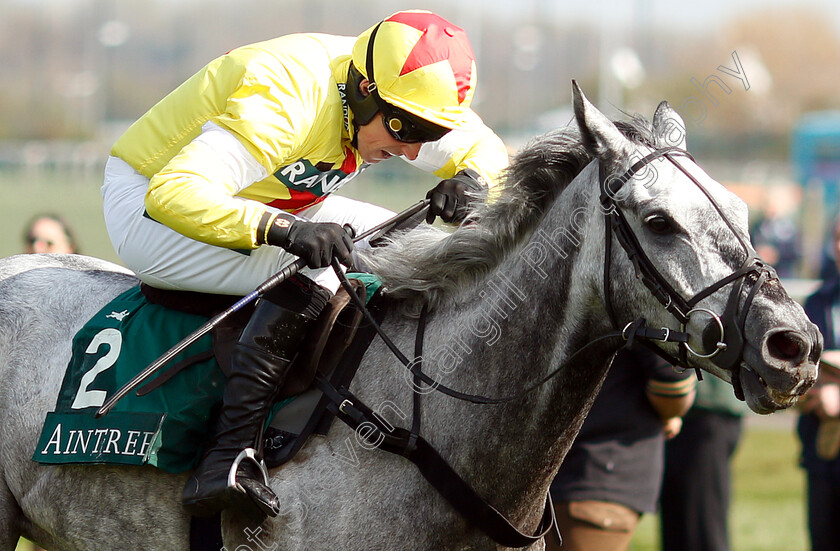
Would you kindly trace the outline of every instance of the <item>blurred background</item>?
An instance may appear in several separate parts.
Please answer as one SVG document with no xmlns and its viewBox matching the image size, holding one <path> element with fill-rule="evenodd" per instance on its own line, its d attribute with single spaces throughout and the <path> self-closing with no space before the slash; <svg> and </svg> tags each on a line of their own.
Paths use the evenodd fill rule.
<svg viewBox="0 0 840 551">
<path fill-rule="evenodd" d="M 375 0 L 75 0 L 0 0 L 0 236 L 0 257 L 22 252 L 24 224 L 33 214 L 46 211 L 61 214 L 75 230 L 82 253 L 117 261 L 104 230 L 99 192 L 102 170 L 111 144 L 134 119 L 213 58 L 237 46 L 301 30 L 353 35 L 399 9 L 422 8 L 437 12 L 467 30 L 478 58 L 479 85 L 474 108 L 516 151 L 531 137 L 571 121 L 570 82 L 574 77 L 599 108 L 614 119 L 638 112 L 649 119 L 659 101 L 668 100 L 687 122 L 688 147 L 703 168 L 749 202 L 754 240 L 765 258 L 775 264 L 799 299 L 812 290 L 825 270 L 827 237 L 840 204 L 840 4 L 832 0 L 792 0 L 675 2 L 663 0 L 565 2 L 561 0 L 421 0 L 414 2 Z M 770 462 L 769 449 L 779 454 L 778 461 L 756 476 L 758 497 L 745 498 L 736 481 L 736 514 L 746 524 L 733 527 L 736 549 L 805 549 L 804 509 L 791 426 L 781 414 L 752 426 L 759 432 L 763 452 L 743 468 Z M 431 182 L 395 160 L 355 181 L 346 194 L 400 209 L 422 197 Z M 787 490 L 762 494 L 765 475 Z M 643 527 L 637 549 L 654 548 Z M 780 541 L 780 526 L 789 537 Z"/>
<path fill-rule="evenodd" d="M 103 164 L 111 143 L 134 119 L 211 59 L 239 45 L 297 31 L 316 31 L 353 35 L 395 10 L 416 7 L 434 10 L 468 30 L 479 60 L 479 85 L 475 108 L 514 150 L 530 137 L 570 121 L 570 79 L 577 79 L 589 97 L 607 114 L 617 119 L 625 112 L 651 116 L 658 102 L 665 99 L 686 118 L 690 150 L 709 173 L 735 190 L 752 206 L 753 224 L 770 247 L 778 240 L 795 247 L 777 255 L 786 277 L 818 278 L 823 260 L 823 238 L 837 207 L 837 180 L 840 173 L 840 113 L 840 53 L 840 6 L 830 0 L 669 2 L 661 0 L 566 2 L 546 0 L 478 0 L 405 2 L 377 0 L 241 0 L 235 3 L 205 0 L 0 0 L 0 184 L 4 201 L 0 226 L 9 237 L 37 210 L 59 210 L 76 228 L 83 252 L 116 260 L 105 237 L 99 214 L 98 187 Z M 394 160 L 386 170 L 371 171 L 349 193 L 361 194 L 395 176 L 413 184 L 417 176 Z M 0 256 L 19 252 L 19 238 L 0 242 Z"/>
</svg>

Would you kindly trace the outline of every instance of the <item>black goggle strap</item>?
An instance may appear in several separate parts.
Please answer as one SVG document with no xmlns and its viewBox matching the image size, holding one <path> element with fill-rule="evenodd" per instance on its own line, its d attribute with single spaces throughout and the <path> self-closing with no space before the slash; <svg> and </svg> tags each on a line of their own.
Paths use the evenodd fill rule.
<svg viewBox="0 0 840 551">
<path fill-rule="evenodd" d="M 393 134 L 397 137 L 395 133 L 402 128 L 402 121 L 399 121 L 400 127 L 395 129 L 391 124 L 391 120 L 396 119 L 392 107 L 387 104 L 379 95 L 374 74 L 374 68 L 373 57 L 375 38 L 378 31 L 382 23 L 381 21 L 374 27 L 369 38 L 366 53 L 366 69 L 368 81 L 368 85 L 367 90 L 374 99 L 382 114 L 385 127 Z"/>
<path fill-rule="evenodd" d="M 371 33 L 367 47 L 366 54 L 366 70 L 369 83 L 368 86 L 368 93 L 375 95 L 378 101 L 380 99 L 376 88 L 376 84 L 373 69 L 373 54 L 375 37 L 382 23 L 381 21 L 374 28 Z"/>
</svg>

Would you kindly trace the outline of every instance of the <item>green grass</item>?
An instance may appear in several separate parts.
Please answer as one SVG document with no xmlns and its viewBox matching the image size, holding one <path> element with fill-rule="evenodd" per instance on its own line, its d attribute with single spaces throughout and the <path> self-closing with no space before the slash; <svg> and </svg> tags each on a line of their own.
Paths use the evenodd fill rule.
<svg viewBox="0 0 840 551">
<path fill-rule="evenodd" d="M 805 505 L 805 472 L 797 466 L 798 440 L 791 429 L 761 428 L 746 429 L 733 461 L 733 495 L 730 513 L 730 526 L 731 548 L 736 551 L 807 551 L 808 545 Z M 642 520 L 633 539 L 632 551 L 659 551 L 658 520 L 657 515 L 646 515 Z"/>
<path fill-rule="evenodd" d="M 0 257 L 21 253 L 24 247 L 23 234 L 25 225 L 34 215 L 45 212 L 54 213 L 65 219 L 74 231 L 82 253 L 116 262 L 118 258 L 114 252 L 105 230 L 101 196 L 99 191 L 101 175 L 93 172 L 60 174 L 56 171 L 34 170 L 0 170 L 0 195 L 2 199 L 0 210 Z"/>
</svg>

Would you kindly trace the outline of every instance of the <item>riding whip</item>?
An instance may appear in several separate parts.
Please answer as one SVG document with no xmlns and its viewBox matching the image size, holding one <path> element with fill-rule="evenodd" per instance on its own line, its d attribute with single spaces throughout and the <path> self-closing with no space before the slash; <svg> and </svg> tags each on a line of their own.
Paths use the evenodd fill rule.
<svg viewBox="0 0 840 551">
<path fill-rule="evenodd" d="M 209 332 L 224 320 L 241 309 L 261 295 L 293 276 L 301 269 L 307 265 L 305 260 L 299 258 L 261 284 L 253 291 L 208 321 L 174 346 L 159 358 L 145 368 L 122 387 L 103 404 L 96 413 L 94 417 L 99 418 L 107 413 L 123 398 L 136 388 L 142 384 L 176 356 Z M 430 202 L 428 198 L 416 203 L 382 223 L 361 234 L 353 239 L 354 243 L 370 237 L 376 239 L 395 228 L 398 224 L 412 217 L 428 207 Z"/>
</svg>

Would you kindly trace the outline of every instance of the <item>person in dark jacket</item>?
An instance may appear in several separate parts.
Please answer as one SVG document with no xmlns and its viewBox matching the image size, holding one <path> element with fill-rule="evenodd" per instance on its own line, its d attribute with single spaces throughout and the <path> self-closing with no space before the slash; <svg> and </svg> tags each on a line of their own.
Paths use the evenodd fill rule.
<svg viewBox="0 0 840 551">
<path fill-rule="evenodd" d="M 564 541 L 561 549 L 553 538 L 547 538 L 547 551 L 622 551 L 627 549 L 642 513 L 655 513 L 661 485 L 664 441 L 679 432 L 682 415 L 692 403 L 696 378 L 691 371 L 678 372 L 647 349 L 637 348 L 619 351 L 575 442 L 566 457 L 551 487 L 559 529 Z"/>
<path fill-rule="evenodd" d="M 801 454 L 801 464 L 807 473 L 807 499 L 808 527 L 812 551 L 836 550 L 840 547 L 840 484 L 840 403 L 840 320 L 840 222 L 835 227 L 832 243 L 835 268 L 818 290 L 805 301 L 805 311 L 813 322 L 818 326 L 824 337 L 824 348 L 818 381 L 798 407 L 801 412 L 797 428 L 802 447 Z"/>
</svg>

